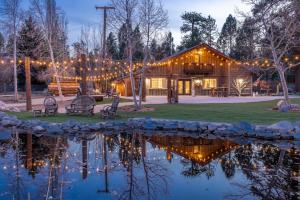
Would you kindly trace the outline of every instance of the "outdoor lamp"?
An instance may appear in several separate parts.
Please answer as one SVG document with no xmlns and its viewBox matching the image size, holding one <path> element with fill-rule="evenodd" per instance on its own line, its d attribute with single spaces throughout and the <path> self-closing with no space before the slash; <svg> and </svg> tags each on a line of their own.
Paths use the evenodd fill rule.
<svg viewBox="0 0 300 200">
<path fill-rule="evenodd" d="M 238 79 L 238 82 L 240 85 L 244 83 L 244 79 Z"/>
<path fill-rule="evenodd" d="M 194 81 L 195 85 L 199 86 L 202 85 L 202 81 L 199 79 L 197 79 Z"/>
</svg>

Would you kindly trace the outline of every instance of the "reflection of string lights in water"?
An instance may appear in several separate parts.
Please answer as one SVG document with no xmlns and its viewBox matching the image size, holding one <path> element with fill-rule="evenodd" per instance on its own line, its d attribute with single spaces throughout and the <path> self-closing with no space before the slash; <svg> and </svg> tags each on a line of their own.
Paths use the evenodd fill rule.
<svg viewBox="0 0 300 200">
<path fill-rule="evenodd" d="M 189 173 L 191 168 L 195 169 L 198 176 L 206 176 L 210 172 L 201 170 L 211 170 L 210 166 L 215 169 L 216 176 L 224 176 L 225 170 L 221 167 L 235 167 L 238 177 L 244 177 L 243 172 L 250 173 L 257 173 L 261 177 L 271 175 L 274 170 L 274 165 L 267 163 L 270 156 L 275 163 L 281 150 L 277 147 L 269 145 L 243 145 L 239 146 L 229 142 L 224 146 L 214 143 L 207 142 L 200 139 L 183 139 L 175 140 L 167 138 L 168 145 L 165 145 L 161 142 L 157 142 L 149 136 L 143 136 L 136 139 L 129 134 L 124 136 L 109 136 L 101 137 L 101 135 L 97 135 L 96 139 L 88 140 L 84 153 L 81 139 L 68 140 L 68 143 L 59 148 L 60 153 L 57 156 L 53 153 L 54 145 L 45 140 L 47 147 L 35 146 L 31 149 L 34 152 L 31 158 L 33 169 L 29 169 L 26 160 L 25 165 L 21 165 L 22 161 L 17 166 L 14 162 L 14 156 L 15 149 L 10 148 L 8 152 L 5 156 L 13 158 L 10 163 L 0 157 L 0 168 L 3 174 L 10 175 L 11 172 L 16 172 L 16 168 L 20 169 L 21 178 L 27 178 L 29 173 L 34 174 L 39 179 L 50 179 L 48 171 L 51 166 L 54 173 L 58 172 L 57 179 L 52 179 L 54 184 L 62 180 L 64 183 L 64 193 L 70 195 L 67 193 L 73 189 L 74 177 L 83 177 L 79 173 L 87 175 L 89 179 L 81 178 L 82 181 L 75 178 L 77 186 L 81 184 L 87 186 L 97 180 L 97 189 L 104 184 L 103 178 L 107 172 L 109 178 L 108 182 L 110 194 L 120 197 L 122 194 L 122 188 L 115 184 L 126 182 L 127 178 L 115 180 L 119 176 L 128 176 L 129 170 L 134 168 L 134 176 L 138 177 L 143 163 L 152 166 L 163 166 L 168 170 L 177 173 L 173 176 L 188 177 L 183 172 Z M 297 181 L 299 180 L 299 173 L 295 169 L 283 168 L 287 175 Z M 285 155 L 294 155 L 300 152 L 294 149 L 288 149 Z M 247 158 L 249 152 L 254 152 L 253 157 L 249 157 L 254 162 L 247 163 Z M 108 163 L 104 164 L 104 153 L 107 153 Z M 85 168 L 83 155 L 87 157 L 87 164 Z M 103 144 L 104 138 L 107 144 L 104 152 Z M 21 147 L 21 151 L 20 156 L 23 157 L 23 151 Z M 207 146 L 212 151 L 205 151 Z M 97 192 L 104 192 L 100 188 Z M 222 147 L 213 148 L 213 145 Z M 134 157 L 133 163 L 131 159 L 130 156 Z M 34 141 L 40 144 L 42 141 Z M 197 148 L 202 145 L 204 148 Z M 95 188 L 95 184 L 90 189 Z M 143 183 L 138 182 L 139 186 Z M 24 154 L 28 153 L 24 150 Z"/>
<path fill-rule="evenodd" d="M 180 160 L 187 159 L 191 161 L 195 161 L 201 163 L 205 165 L 216 158 L 218 158 L 230 151 L 233 151 L 239 148 L 243 148 L 249 150 L 252 148 L 256 148 L 261 151 L 268 151 L 272 153 L 278 153 L 280 150 L 280 148 L 274 146 L 266 145 L 245 145 L 241 146 L 234 144 L 229 145 L 228 147 L 224 147 L 213 152 L 207 155 L 203 154 L 196 154 L 195 158 L 188 150 L 182 149 L 177 146 L 165 146 L 161 144 L 156 143 L 155 147 L 146 150 L 145 162 L 154 162 L 169 161 L 170 159 L 179 161 Z M 82 167 L 82 163 L 79 157 L 82 157 L 81 153 L 77 152 L 73 152 L 69 149 L 62 155 L 60 155 L 55 159 L 51 157 L 48 161 L 44 160 L 38 160 L 35 162 L 33 162 L 33 166 L 38 167 L 45 167 L 49 166 L 55 169 L 63 169 L 65 173 L 84 173 L 84 168 Z M 129 163 L 126 161 L 109 162 L 109 164 L 100 166 L 98 163 L 92 165 L 89 160 L 87 172 L 88 175 L 92 174 L 101 175 L 104 173 L 106 168 L 109 173 L 116 169 L 120 169 L 126 167 Z M 124 148 L 120 148 L 112 151 L 110 150 L 106 151 L 112 160 L 120 158 L 112 157 L 118 155 L 120 152 L 125 153 L 131 153 L 132 151 L 137 154 L 142 155 L 144 149 L 140 146 L 132 145 L 132 139 L 124 139 L 119 137 L 117 141 L 123 142 L 125 144 Z M 88 150 L 89 157 L 95 153 L 95 160 L 101 160 L 102 158 L 98 153 L 105 153 L 99 149 L 92 151 L 93 150 Z M 255 162 L 251 169 L 261 169 L 265 172 L 268 172 L 269 168 L 262 164 L 258 164 L 258 166 Z M 57 164 L 50 163 L 54 160 L 62 160 L 66 158 L 71 161 L 65 165 L 61 164 L 55 165 Z M 7 163 L 2 166 L 3 171 L 9 171 L 10 168 L 16 169 L 16 165 L 11 165 Z M 299 154 L 299 150 L 293 149 L 288 149 L 286 152 L 291 155 Z M 290 174 L 291 177 L 299 177 L 299 173 L 296 171 L 291 171 Z M 174 153 L 174 156 L 168 157 L 167 151 Z M 107 137 L 106 141 L 114 142 L 114 139 Z M 146 142 L 152 143 L 151 139 L 147 138 Z M 161 155 L 162 152 L 166 153 L 166 155 Z M 218 162 L 222 163 L 222 158 Z M 21 168 L 25 168 L 22 163 Z"/>
<path fill-rule="evenodd" d="M 219 150 L 209 155 L 204 158 L 200 156 L 195 160 L 205 162 L 224 152 L 231 151 L 239 148 L 251 149 L 249 145 L 240 146 L 238 145 L 230 145 L 229 147 Z M 178 152 L 186 154 L 190 152 L 180 150 L 179 148 L 159 146 L 156 148 L 150 149 L 146 151 L 148 155 L 159 150 L 164 151 L 171 149 L 174 153 Z M 273 153 L 280 151 L 280 148 L 276 147 L 259 145 L 256 146 L 258 150 L 269 151 Z M 167 160 L 167 156 L 156 156 L 150 157 L 150 156 L 145 159 L 145 161 L 163 161 Z M 71 167 L 67 165 L 63 168 L 68 172 L 73 173 L 78 172 L 82 173 L 82 167 L 77 168 L 75 167 Z M 88 174 L 91 174 L 93 170 L 96 173 L 103 173 L 105 169 L 105 166 L 101 168 L 99 167 L 90 167 Z M 42 161 L 37 161 L 37 163 L 33 163 L 33 166 L 42 167 L 48 167 L 49 163 Z M 122 165 L 121 162 L 106 167 L 110 171 Z M 287 152 L 292 155 L 299 155 L 299 150 L 293 149 L 288 149 Z M 16 169 L 16 165 L 11 165 L 5 164 L 2 168 L 3 170 L 7 170 L 11 168 Z M 78 155 L 75 151 L 74 153 L 66 153 L 66 158 L 70 158 L 70 156 L 76 159 Z M 172 158 L 174 160 L 179 160 L 185 157 L 179 155 Z M 298 177 L 299 173 L 295 171 L 291 172 L 291 176 Z M 52 164 L 51 167 L 59 169 L 63 167 L 60 165 L 56 165 Z M 135 150 L 139 150 L 141 154 L 141 147 L 130 147 Z M 269 169 L 265 166 L 260 166 L 265 172 Z M 109 154 L 117 153 L 120 152 L 116 150 L 114 151 L 109 151 Z M 259 167 L 254 163 L 253 168 L 256 169 Z M 187 159 L 195 159 L 188 155 Z M 21 168 L 26 168 L 22 163 Z M 94 152 L 90 151 L 87 153 L 91 154 Z M 53 157 L 48 160 L 53 161 Z M 124 153 L 124 149 L 120 150 Z M 62 160 L 62 157 L 57 158 Z M 128 140 L 126 144 L 129 144 Z M 129 164 L 126 161 L 125 164 Z M 129 152 L 131 151 L 126 151 Z"/>
</svg>

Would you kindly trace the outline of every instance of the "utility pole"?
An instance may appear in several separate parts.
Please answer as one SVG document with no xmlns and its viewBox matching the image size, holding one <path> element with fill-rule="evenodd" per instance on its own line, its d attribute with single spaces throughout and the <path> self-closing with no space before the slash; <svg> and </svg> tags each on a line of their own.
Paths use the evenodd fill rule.
<svg viewBox="0 0 300 200">
<path fill-rule="evenodd" d="M 95 6 L 96 10 L 103 10 L 103 35 L 102 54 L 103 64 L 103 68 L 105 68 L 106 51 L 106 37 L 107 21 L 107 12 L 108 10 L 112 10 L 116 8 L 115 7 L 109 6 Z M 105 72 L 106 86 L 105 85 L 106 89 L 106 93 L 108 88 L 107 81 L 106 72 Z M 106 69 L 104 70 L 106 71 Z"/>
</svg>

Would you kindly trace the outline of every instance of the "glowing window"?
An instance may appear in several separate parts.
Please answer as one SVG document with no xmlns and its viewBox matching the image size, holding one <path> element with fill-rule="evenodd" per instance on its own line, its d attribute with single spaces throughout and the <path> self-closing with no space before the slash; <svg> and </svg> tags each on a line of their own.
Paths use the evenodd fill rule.
<svg viewBox="0 0 300 200">
<path fill-rule="evenodd" d="M 167 80 L 164 78 L 151 78 L 151 89 L 166 89 L 167 87 Z"/>
<path fill-rule="evenodd" d="M 217 86 L 217 80 L 215 79 L 204 79 L 204 83 L 203 88 L 206 89 L 216 88 Z"/>
<path fill-rule="evenodd" d="M 197 53 L 194 57 L 194 62 L 196 63 L 200 63 L 200 55 L 197 55 Z"/>
</svg>

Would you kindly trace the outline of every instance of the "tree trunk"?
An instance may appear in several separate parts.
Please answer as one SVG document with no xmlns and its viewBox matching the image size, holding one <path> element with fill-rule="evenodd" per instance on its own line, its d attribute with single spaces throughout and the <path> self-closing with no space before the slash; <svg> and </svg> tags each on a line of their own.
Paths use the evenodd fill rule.
<svg viewBox="0 0 300 200">
<path fill-rule="evenodd" d="M 144 70 L 145 64 L 142 69 L 141 74 L 139 86 L 139 100 L 138 109 L 140 110 L 142 106 L 143 93 L 144 81 Z"/>
<path fill-rule="evenodd" d="M 140 109 L 142 108 L 143 92 L 144 83 L 145 75 L 145 69 L 147 65 L 148 59 L 150 57 L 149 53 L 149 49 L 150 33 L 150 28 L 151 27 L 147 26 L 147 36 L 146 47 L 144 49 L 144 53 L 143 66 L 141 71 L 141 75 L 139 87 L 139 103 L 138 108 Z"/>
<path fill-rule="evenodd" d="M 138 105 L 136 94 L 135 80 L 134 76 L 132 56 L 132 46 L 131 41 L 128 41 L 129 55 L 130 71 L 130 76 L 131 86 L 133 99 L 135 107 L 135 110 L 138 110 L 139 106 Z"/>
<path fill-rule="evenodd" d="M 285 100 L 287 104 L 290 104 L 289 96 L 288 91 L 287 83 L 286 81 L 284 72 L 281 66 L 277 67 L 278 69 L 279 77 L 280 75 L 281 84 L 284 96 L 284 100 Z"/>
<path fill-rule="evenodd" d="M 16 102 L 17 102 L 19 98 L 18 95 L 18 82 L 17 78 L 18 80 L 17 71 L 17 43 L 16 32 L 16 28 L 14 28 L 14 32 L 13 45 L 13 54 L 14 64 L 13 68 L 14 74 L 14 98 Z"/>
<path fill-rule="evenodd" d="M 56 66 L 57 68 L 55 61 L 53 50 L 51 43 L 48 40 L 48 42 L 50 53 L 51 60 L 53 64 L 52 66 L 54 69 L 54 76 L 56 77 L 56 81 L 59 95 L 60 100 L 63 101 L 64 101 L 64 97 L 62 92 L 60 78 L 59 79 L 57 70 Z"/>
<path fill-rule="evenodd" d="M 139 102 L 138 109 L 141 109 L 142 106 L 143 94 L 144 81 L 145 77 L 145 70 L 148 59 L 148 51 L 147 51 L 144 58 L 143 63 L 143 67 L 141 71 L 141 74 L 139 86 Z"/>
</svg>

